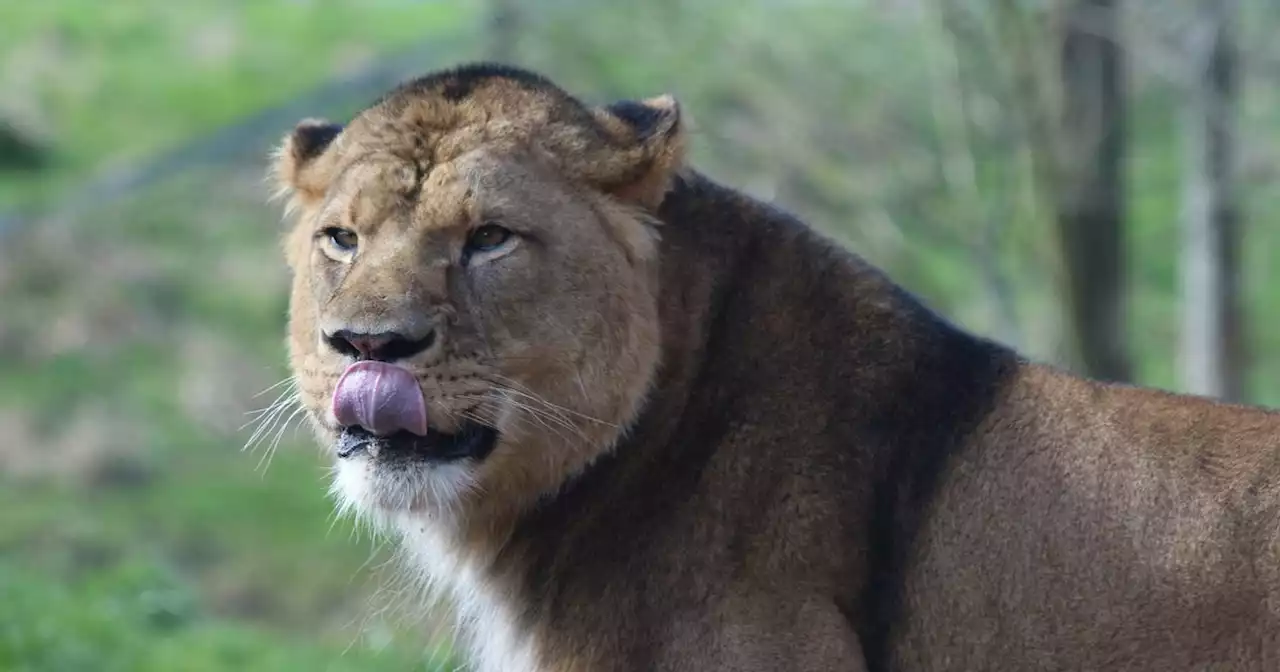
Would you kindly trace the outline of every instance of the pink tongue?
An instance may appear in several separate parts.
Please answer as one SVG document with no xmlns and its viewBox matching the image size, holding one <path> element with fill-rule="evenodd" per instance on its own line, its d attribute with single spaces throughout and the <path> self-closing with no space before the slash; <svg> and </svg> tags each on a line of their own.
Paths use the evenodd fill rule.
<svg viewBox="0 0 1280 672">
<path fill-rule="evenodd" d="M 413 375 L 402 367 L 375 361 L 360 361 L 349 366 L 338 382 L 331 401 L 337 422 L 344 426 L 360 426 L 377 436 L 385 436 L 403 429 L 421 437 L 427 435 L 427 420 L 425 402 L 421 389 Z"/>
</svg>

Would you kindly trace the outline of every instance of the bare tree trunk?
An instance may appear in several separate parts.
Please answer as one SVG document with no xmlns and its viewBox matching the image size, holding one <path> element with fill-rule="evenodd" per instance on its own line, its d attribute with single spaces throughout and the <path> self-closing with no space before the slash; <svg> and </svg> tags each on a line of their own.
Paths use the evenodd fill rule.
<svg viewBox="0 0 1280 672">
<path fill-rule="evenodd" d="M 1126 382 L 1133 377 L 1126 339 L 1125 233 L 1124 229 L 1126 136 L 1125 61 L 1120 40 L 1119 0 L 1068 0 L 1063 16 L 1060 67 L 1063 86 L 1061 124 L 1057 147 L 1059 166 L 1056 194 L 1057 223 L 1065 269 L 1064 292 L 1074 337 L 1077 362 L 1090 377 Z"/>
<path fill-rule="evenodd" d="M 1181 355 L 1183 386 L 1190 393 L 1236 400 L 1243 397 L 1243 349 L 1239 267 L 1239 217 L 1236 207 L 1234 169 L 1234 114 L 1237 96 L 1237 55 L 1233 36 L 1234 0 L 1198 0 L 1195 20 L 1188 30 L 1187 51 L 1192 70 L 1184 105 L 1184 130 L 1185 156 L 1182 259 L 1183 315 Z"/>
<path fill-rule="evenodd" d="M 519 0 L 490 0 L 488 37 L 489 43 L 487 54 L 490 59 L 501 62 L 511 63 L 516 60 L 520 25 Z"/>
</svg>

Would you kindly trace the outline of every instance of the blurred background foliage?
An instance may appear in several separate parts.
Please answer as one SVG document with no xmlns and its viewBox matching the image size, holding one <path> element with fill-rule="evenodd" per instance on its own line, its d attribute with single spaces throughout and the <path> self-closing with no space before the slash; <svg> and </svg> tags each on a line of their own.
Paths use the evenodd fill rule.
<svg viewBox="0 0 1280 672">
<path fill-rule="evenodd" d="M 1004 340 L 1034 357 L 1103 377 L 1271 405 L 1280 400 L 1280 274 L 1269 257 L 1280 241 L 1274 183 L 1280 158 L 1279 5 L 1263 0 L 897 0 L 496 0 L 468 3 L 419 0 L 49 1 L 3 3 L 0 12 L 0 511 L 0 670 L 450 670 L 449 652 L 428 633 L 437 615 L 417 613 L 384 568 L 386 550 L 331 512 L 325 459 L 285 417 L 250 451 L 253 411 L 266 407 L 284 376 L 285 271 L 276 249 L 282 221 L 263 181 L 267 152 L 303 116 L 345 117 L 403 78 L 472 58 L 499 58 L 539 69 L 591 102 L 674 93 L 694 123 L 693 162 L 713 176 L 798 213 L 883 268 L 941 312 L 971 330 Z"/>
</svg>

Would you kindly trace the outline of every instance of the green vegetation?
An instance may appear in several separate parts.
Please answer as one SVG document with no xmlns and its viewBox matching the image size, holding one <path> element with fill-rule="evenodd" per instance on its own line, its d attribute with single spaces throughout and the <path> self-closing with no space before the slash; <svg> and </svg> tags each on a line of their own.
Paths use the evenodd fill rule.
<svg viewBox="0 0 1280 672">
<path fill-rule="evenodd" d="M 452 30 L 467 16 L 451 2 L 378 2 L 375 9 L 353 0 L 188 2 L 145 0 L 106 4 L 92 0 L 56 0 L 48 2 L 8 3 L 0 17 L 0 47 L 6 63 L 6 96 L 21 118 L 56 139 L 57 174 L 8 177 L 0 184 L 0 202 L 51 195 L 104 164 L 141 159 L 200 133 L 210 131 L 270 104 L 280 103 L 332 77 L 355 71 L 388 52 Z"/>
<path fill-rule="evenodd" d="M 12 672 L 58 671 L 63 672 L 166 672 L 185 669 L 194 672 L 251 671 L 275 672 L 328 670 L 334 672 L 382 670 L 429 670 L 430 654 L 417 658 L 396 651 L 345 650 L 340 641 L 316 642 L 314 638 L 285 638 L 223 620 L 212 619 L 202 612 L 189 586 L 164 565 L 121 564 L 86 572 L 83 578 L 52 580 L 49 574 L 0 565 L 0 589 L 5 597 L 5 632 L 0 637 L 0 661 Z"/>
<path fill-rule="evenodd" d="M 266 207 L 261 165 L 237 165 L 215 170 L 196 170 L 73 221 L 31 220 L 21 232 L 5 234 L 0 279 L 7 315 L 0 325 L 0 429 L 0 559 L 0 669 L 17 672 L 411 670 L 449 669 L 449 656 L 424 639 L 427 623 L 401 616 L 396 597 L 376 593 L 390 581 L 386 553 L 348 520 L 336 520 L 328 497 L 325 463 L 294 424 L 270 458 L 265 447 L 241 451 L 253 428 L 239 429 L 280 390 L 253 396 L 284 377 L 282 269 L 274 246 L 280 214 Z M 136 162 L 375 61 L 381 55 L 454 31 L 469 17 L 448 3 L 405 2 L 368 4 L 351 1 L 127 2 L 61 1 L 13 4 L 0 12 L 0 60 L 12 65 L 0 77 L 11 96 L 0 101 L 0 118 L 48 137 L 54 153 L 47 171 L 0 174 L 0 211 L 50 210 L 74 185 L 116 164 Z"/>
</svg>

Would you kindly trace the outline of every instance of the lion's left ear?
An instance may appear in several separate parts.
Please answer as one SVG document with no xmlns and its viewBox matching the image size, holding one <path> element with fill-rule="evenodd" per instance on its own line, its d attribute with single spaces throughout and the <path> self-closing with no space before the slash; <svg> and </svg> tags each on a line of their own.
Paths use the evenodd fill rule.
<svg viewBox="0 0 1280 672">
<path fill-rule="evenodd" d="M 292 132 L 286 136 L 275 153 L 272 169 L 277 188 L 282 195 L 290 196 L 294 203 L 305 206 L 313 205 L 323 197 L 332 179 L 335 162 L 335 152 L 329 150 L 344 128 L 340 125 L 317 119 L 304 119 L 298 123 Z"/>
<path fill-rule="evenodd" d="M 685 160 L 686 126 L 679 104 L 670 94 L 639 101 L 625 100 L 592 109 L 593 115 L 622 150 L 614 149 L 612 160 L 602 161 L 599 167 L 604 169 L 598 175 L 602 182 L 601 186 L 620 198 L 655 210 L 660 206 Z"/>
</svg>

